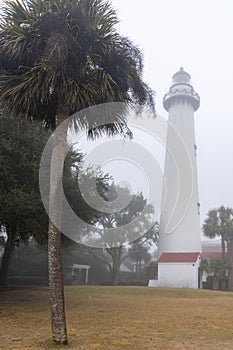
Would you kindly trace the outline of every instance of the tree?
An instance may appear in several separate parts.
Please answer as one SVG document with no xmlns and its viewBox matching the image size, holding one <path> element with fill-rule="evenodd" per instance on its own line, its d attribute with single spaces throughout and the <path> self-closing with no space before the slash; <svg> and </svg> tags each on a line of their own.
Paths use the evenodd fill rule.
<svg viewBox="0 0 233 350">
<path fill-rule="evenodd" d="M 141 273 L 142 269 L 142 262 L 144 261 L 145 265 L 146 264 L 150 261 L 151 257 L 150 253 L 148 251 L 148 247 L 139 243 L 140 242 L 134 242 L 128 252 L 128 256 L 135 262 L 135 271 L 137 274 Z"/>
<path fill-rule="evenodd" d="M 47 232 L 48 219 L 41 200 L 39 192 L 39 187 L 38 174 L 41 155 L 50 133 L 39 125 L 33 124 L 27 120 L 17 120 L 16 118 L 10 117 L 2 111 L 0 114 L 0 147 L 1 151 L 0 160 L 0 167 L 2 170 L 0 174 L 0 225 L 5 228 L 0 237 L 2 241 L 1 244 L 4 248 L 0 271 L 0 284 L 3 286 L 7 285 L 9 267 L 15 246 L 19 246 L 22 243 L 27 244 L 32 235 L 37 243 L 47 245 Z M 73 210 L 77 211 L 82 219 L 86 222 L 91 222 L 99 214 L 84 202 L 77 181 L 86 181 L 86 179 L 94 178 L 100 193 L 106 187 L 105 182 L 108 183 L 108 175 L 103 174 L 100 170 L 90 169 L 85 172 L 82 169 L 83 154 L 70 150 L 65 160 L 63 185 L 65 193 Z M 64 235 L 62 241 L 63 245 L 67 244 Z M 8 131 L 10 126 L 11 132 Z"/>
<path fill-rule="evenodd" d="M 0 200 L 1 204 L 0 211 L 0 225 L 4 227 L 4 233 L 3 237 L 4 243 L 4 249 L 0 271 L 0 284 L 3 286 L 7 285 L 8 272 L 10 263 L 15 246 L 24 243 L 28 242 L 29 237 L 34 236 L 38 242 L 44 240 L 46 236 L 47 216 L 42 204 L 39 193 L 38 173 L 40 157 L 49 135 L 50 134 L 37 125 L 32 125 L 29 121 L 21 120 L 16 120 L 0 110 L 0 147 L 1 151 L 0 160 L 0 167 L 2 170 L 0 173 Z"/>
<path fill-rule="evenodd" d="M 206 272 L 212 276 L 213 276 L 213 286 L 212 284 L 213 289 L 219 289 L 219 279 L 222 277 L 226 277 L 226 273 L 229 269 L 229 264 L 228 259 L 224 258 L 213 258 L 209 259 L 203 259 L 201 262 L 200 267 L 201 273 Z"/>
<path fill-rule="evenodd" d="M 223 257 L 225 256 L 225 241 L 227 244 L 227 255 L 230 266 L 229 271 L 229 289 L 233 291 L 233 209 L 226 207 L 222 206 L 218 208 L 210 210 L 207 218 L 204 223 L 203 228 L 204 234 L 208 237 L 213 238 L 217 236 L 221 236 Z"/>
<path fill-rule="evenodd" d="M 104 197 L 104 194 L 109 185 L 110 177 L 108 174 L 104 174 L 100 168 L 89 167 L 88 169 L 83 169 L 83 160 L 84 158 L 82 154 L 73 151 L 66 159 L 64 170 L 64 174 L 63 183 L 64 193 L 73 211 L 85 222 L 91 224 L 98 221 L 101 216 L 101 212 L 90 206 L 85 200 L 82 195 L 80 187 L 87 182 L 90 183 L 90 182 L 95 183 L 96 189 L 100 195 L 100 196 Z M 79 240 L 79 242 L 82 242 L 82 232 L 79 232 L 79 238 L 76 234 L 74 241 Z M 90 196 L 94 196 L 93 190 L 92 188 L 88 188 L 90 192 Z M 75 233 L 77 232 L 77 228 L 75 227 Z M 65 213 L 62 214 L 65 216 Z"/>
<path fill-rule="evenodd" d="M 28 244 L 22 244 L 16 247 L 13 254 L 12 263 L 10 267 L 10 276 L 18 276 L 20 277 L 19 281 L 24 281 L 25 276 L 25 282 L 28 281 L 32 284 L 39 282 L 46 283 L 48 275 L 47 277 L 48 272 L 47 265 L 47 251 L 46 246 L 40 245 L 31 237 L 27 243 Z"/>
<path fill-rule="evenodd" d="M 42 121 L 44 125 L 55 128 L 63 122 L 74 113 L 87 107 L 106 102 L 137 102 L 142 105 L 147 104 L 153 107 L 153 97 L 150 89 L 142 80 L 142 56 L 140 51 L 126 38 L 119 35 L 115 28 L 117 21 L 115 13 L 109 4 L 101 0 L 58 0 L 44 1 L 25 0 L 23 1 L 6 1 L 1 23 L 0 42 L 0 103 L 9 108 L 14 114 L 28 117 L 32 120 L 38 119 Z M 66 129 L 62 130 L 53 149 L 50 173 L 50 219 L 48 233 L 49 277 L 52 330 L 52 338 L 54 342 L 66 344 L 67 340 L 61 258 L 61 235 L 59 230 L 62 206 L 61 195 L 63 161 L 66 144 Z M 109 124 L 102 119 L 101 127 L 95 127 L 96 123 L 89 119 L 88 115 L 82 118 L 76 119 L 76 127 L 86 128 L 91 136 L 100 135 L 104 132 L 111 135 L 124 132 L 126 127 L 124 114 L 117 112 L 114 122 Z"/>
<path fill-rule="evenodd" d="M 97 219 L 96 226 L 98 228 L 102 228 L 93 232 L 93 241 L 88 244 L 90 245 L 97 246 L 102 246 L 102 249 L 97 249 L 93 248 L 89 251 L 96 256 L 101 261 L 107 265 L 110 271 L 113 283 L 113 285 L 118 285 L 120 269 L 121 265 L 128 256 L 133 254 L 133 250 L 136 246 L 139 254 L 139 249 L 143 250 L 143 258 L 148 258 L 147 248 L 146 247 L 153 243 L 157 243 L 158 237 L 158 225 L 156 224 L 152 225 L 153 219 L 154 209 L 152 205 L 148 204 L 142 193 L 139 193 L 131 195 L 128 189 L 117 186 L 115 190 L 111 185 L 108 194 L 108 199 L 111 200 L 114 198 L 114 193 L 117 193 L 123 203 L 130 203 L 122 209 L 114 213 L 103 213 L 101 217 Z M 128 225 L 133 222 L 133 226 Z"/>
<path fill-rule="evenodd" d="M 213 209 L 208 212 L 207 217 L 203 225 L 203 230 L 206 237 L 213 238 L 220 236 L 221 238 L 221 244 L 223 256 L 225 255 L 225 244 L 226 236 L 225 238 L 226 230 L 226 223 L 224 219 L 225 217 L 225 212 L 227 215 L 227 208 L 226 210 L 223 206 L 217 209 Z"/>
<path fill-rule="evenodd" d="M 148 280 L 152 279 L 156 279 L 158 276 L 158 263 L 155 261 L 151 261 L 145 268 L 145 272 Z"/>
<path fill-rule="evenodd" d="M 14 189 L 6 194 L 0 193 L 1 209 L 1 219 L 4 224 L 5 230 L 7 237 L 4 246 L 4 251 L 1 263 L 0 276 L 0 283 L 3 287 L 7 285 L 8 272 L 11 259 L 15 246 L 23 242 L 26 243 L 31 235 L 43 235 L 43 226 L 42 222 L 45 217 L 45 213 L 43 213 L 43 208 L 39 196 L 34 193 L 29 193 L 25 192 L 20 189 Z"/>
</svg>

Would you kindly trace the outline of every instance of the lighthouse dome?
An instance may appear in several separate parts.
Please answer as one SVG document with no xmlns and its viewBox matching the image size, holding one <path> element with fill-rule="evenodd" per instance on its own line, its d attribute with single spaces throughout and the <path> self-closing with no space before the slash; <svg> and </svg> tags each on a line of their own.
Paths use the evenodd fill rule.
<svg viewBox="0 0 233 350">
<path fill-rule="evenodd" d="M 163 105 L 165 109 L 165 110 L 169 111 L 169 108 L 173 105 L 177 103 L 187 103 L 191 105 L 195 111 L 199 108 L 200 104 L 200 97 L 195 91 L 191 82 L 191 78 L 190 74 L 185 71 L 184 70 L 182 66 L 179 71 L 174 74 L 172 78 L 172 84 L 169 90 L 169 92 L 164 95 L 163 101 Z"/>
<path fill-rule="evenodd" d="M 182 66 L 179 71 L 173 75 L 172 80 L 173 78 L 173 83 L 177 84 L 178 83 L 190 83 L 191 78 L 190 74 L 185 71 L 184 70 Z"/>
</svg>

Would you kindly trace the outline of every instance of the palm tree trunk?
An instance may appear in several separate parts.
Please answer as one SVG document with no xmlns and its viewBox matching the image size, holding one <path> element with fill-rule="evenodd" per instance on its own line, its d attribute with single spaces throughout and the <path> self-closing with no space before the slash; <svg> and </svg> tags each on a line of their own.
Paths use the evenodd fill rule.
<svg viewBox="0 0 233 350">
<path fill-rule="evenodd" d="M 227 246 L 228 250 L 228 258 L 230 266 L 228 275 L 229 279 L 228 288 L 230 291 L 233 291 L 233 239 L 231 239 Z"/>
<path fill-rule="evenodd" d="M 54 342 L 63 344 L 67 344 L 68 342 L 66 326 L 65 308 L 64 293 L 62 270 L 61 247 L 61 233 L 54 224 L 50 221 L 49 225 L 48 252 L 48 262 L 49 280 L 50 302 L 51 316 L 52 334 L 52 338 Z"/>
<path fill-rule="evenodd" d="M 7 240 L 5 244 L 5 247 L 1 263 L 0 276 L 0 285 L 4 287 L 7 286 L 8 280 L 8 276 L 10 264 L 11 260 L 15 245 L 15 234 L 12 234 L 8 229 L 7 236 Z"/>
<path fill-rule="evenodd" d="M 224 259 L 226 251 L 225 250 L 225 240 L 222 234 L 221 237 L 221 244 L 222 256 Z"/>
<path fill-rule="evenodd" d="M 51 157 L 50 176 L 50 185 L 49 208 L 49 219 L 50 217 L 48 233 L 48 264 L 49 280 L 50 302 L 51 315 L 52 333 L 52 338 L 55 343 L 66 344 L 68 343 L 66 324 L 65 309 L 64 291 L 62 269 L 61 244 L 61 233 L 59 229 L 61 226 L 62 204 L 62 187 L 63 167 L 66 148 L 67 126 L 58 130 Z M 67 113 L 61 112 L 58 116 L 58 125 L 67 118 Z"/>
</svg>

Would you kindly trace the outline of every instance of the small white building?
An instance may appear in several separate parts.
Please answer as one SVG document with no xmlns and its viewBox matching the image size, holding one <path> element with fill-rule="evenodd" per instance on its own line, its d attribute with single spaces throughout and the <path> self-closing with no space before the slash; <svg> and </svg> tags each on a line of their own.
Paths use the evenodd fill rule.
<svg viewBox="0 0 233 350">
<path fill-rule="evenodd" d="M 195 252 L 191 253 L 190 252 L 186 253 L 163 253 L 160 257 L 158 261 L 158 286 L 162 287 L 183 288 L 199 288 L 199 272 L 200 261 L 201 257 L 199 252 Z"/>
<path fill-rule="evenodd" d="M 74 284 L 84 284 L 82 283 L 88 284 L 88 274 L 89 270 L 91 267 L 90 265 L 74 264 L 73 264 L 70 266 L 71 270 L 71 274 L 73 281 Z M 83 275 L 82 271 L 85 271 L 85 276 Z"/>
</svg>

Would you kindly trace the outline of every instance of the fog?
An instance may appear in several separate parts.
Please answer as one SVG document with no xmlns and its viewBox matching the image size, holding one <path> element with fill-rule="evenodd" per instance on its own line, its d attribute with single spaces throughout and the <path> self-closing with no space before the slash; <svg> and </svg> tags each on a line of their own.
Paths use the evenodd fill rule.
<svg viewBox="0 0 233 350">
<path fill-rule="evenodd" d="M 195 114 L 195 118 L 197 153 L 197 160 L 199 183 L 199 200 L 201 204 L 201 221 L 202 223 L 209 209 L 222 205 L 233 207 L 233 187 L 232 183 L 233 173 L 233 163 L 231 159 L 231 152 L 233 148 L 233 141 L 232 132 L 233 128 L 232 93 L 233 69 L 232 70 L 233 52 L 231 41 L 233 30 L 233 2 L 229 0 L 218 1 L 214 0 L 188 0 L 155 0 L 110 0 L 116 11 L 119 19 L 118 29 L 122 35 L 129 37 L 141 50 L 144 56 L 144 79 L 156 93 L 156 112 L 167 119 L 167 114 L 162 105 L 162 98 L 169 88 L 172 76 L 181 66 L 191 74 L 194 87 L 201 97 L 201 106 Z M 128 176 L 133 190 L 146 190 L 143 181 L 143 175 L 137 170 L 133 171 L 129 169 L 126 175 L 125 166 L 114 166 L 109 163 L 105 165 L 106 171 L 111 171 L 117 180 Z M 155 152 L 155 145 L 151 151 L 155 153 L 162 170 L 164 152 L 161 148 L 159 144 Z M 82 146 L 84 151 L 88 151 L 90 146 L 86 144 Z M 124 175 L 120 174 L 120 168 L 124 169 Z"/>
<path fill-rule="evenodd" d="M 199 184 L 199 194 L 201 206 L 201 222 L 209 209 L 220 205 L 233 206 L 233 187 L 232 183 L 233 173 L 233 164 L 231 154 L 233 147 L 233 140 L 232 133 L 233 127 L 232 94 L 233 68 L 232 70 L 233 54 L 231 39 L 233 28 L 233 3 L 229 0 L 222 1 L 180 0 L 147 0 L 143 2 L 138 0 L 111 0 L 120 20 L 118 27 L 122 35 L 127 36 L 140 48 L 144 55 L 144 79 L 156 92 L 156 111 L 166 119 L 167 113 L 162 106 L 162 98 L 169 88 L 172 75 L 182 66 L 191 74 L 194 87 L 201 97 L 201 106 L 195 114 L 197 153 Z"/>
</svg>

